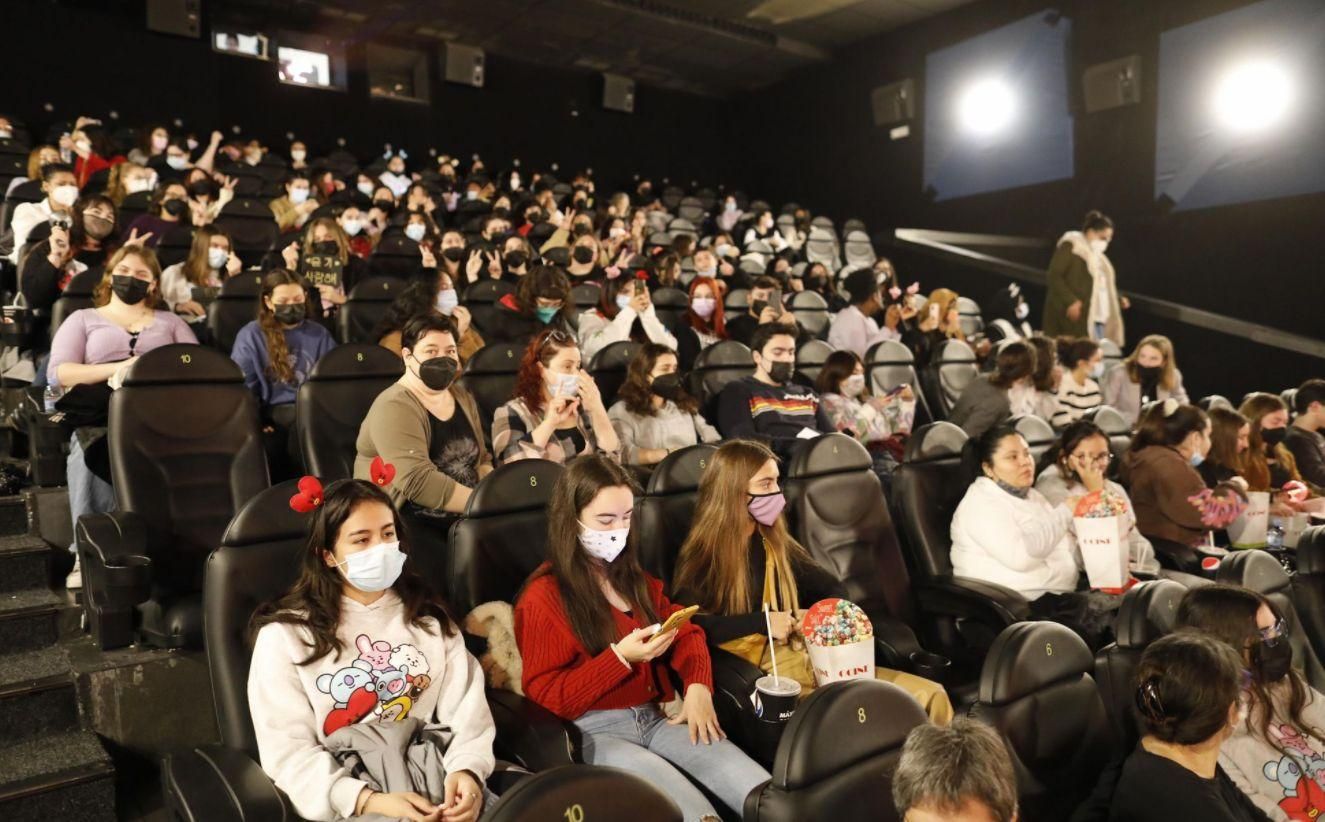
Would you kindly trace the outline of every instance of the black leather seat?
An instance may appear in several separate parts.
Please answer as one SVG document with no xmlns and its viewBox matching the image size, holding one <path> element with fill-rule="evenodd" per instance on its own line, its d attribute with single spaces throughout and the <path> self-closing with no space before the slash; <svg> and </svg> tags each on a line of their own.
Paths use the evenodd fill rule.
<svg viewBox="0 0 1325 822">
<path fill-rule="evenodd" d="M 1057 437 L 1051 425 L 1040 417 L 1032 415 L 1024 415 L 1011 420 L 1017 431 L 1027 441 L 1033 460 L 1038 464 L 1042 456 L 1055 444 Z"/>
<path fill-rule="evenodd" d="M 201 592 L 204 562 L 239 506 L 269 485 L 255 399 L 234 362 L 216 351 L 196 345 L 173 344 L 146 353 L 130 369 L 121 388 L 110 399 L 108 440 L 111 472 L 119 511 L 81 517 L 76 527 L 76 540 L 83 571 L 85 607 L 93 635 L 103 649 L 121 647 L 133 641 L 135 623 L 144 642 L 161 648 L 200 647 L 202 636 Z"/>
<path fill-rule="evenodd" d="M 338 341 L 343 344 L 352 342 L 376 343 L 372 333 L 392 303 L 408 284 L 405 280 L 388 276 L 376 276 L 362 281 L 352 288 L 345 304 L 338 309 L 336 320 Z"/>
<path fill-rule="evenodd" d="M 298 391 L 296 406 L 296 430 L 300 448 L 306 470 L 326 482 L 353 476 L 356 440 L 362 423 L 376 397 L 402 376 L 404 367 L 401 357 L 378 345 L 357 343 L 335 347 L 317 362 Z"/>
<path fill-rule="evenodd" d="M 944 421 L 917 428 L 908 440 L 903 459 L 894 476 L 893 487 L 895 516 L 901 527 L 916 602 L 922 614 L 919 622 L 930 630 L 923 638 L 925 646 L 940 649 L 955 662 L 978 663 L 998 632 L 1011 623 L 1028 618 L 1030 605 L 1019 593 L 990 582 L 954 576 L 950 559 L 952 517 L 968 487 L 961 463 L 961 450 L 968 437 L 958 426 Z"/>
<path fill-rule="evenodd" d="M 408 278 L 421 267 L 421 256 L 418 243 L 402 235 L 384 237 L 378 244 L 370 258 L 369 263 L 375 277 L 391 278 L 401 280 Z"/>
<path fill-rule="evenodd" d="M 1294 600 L 1301 605 L 1299 613 L 1305 633 L 1318 658 L 1325 659 L 1325 526 L 1318 525 L 1307 528 L 1299 537 L 1296 552 L 1296 573 L 1291 580 Z"/>
<path fill-rule="evenodd" d="M 663 287 L 655 290 L 650 295 L 652 304 L 659 319 L 668 329 L 674 332 L 678 324 L 684 316 L 689 306 L 689 298 L 687 293 L 679 288 Z"/>
<path fill-rule="evenodd" d="M 615 401 L 617 393 L 625 381 L 628 367 L 631 361 L 643 346 L 639 343 L 628 340 L 623 340 L 611 343 L 598 351 L 589 363 L 588 370 L 598 387 L 605 407 L 610 407 Z"/>
<path fill-rule="evenodd" d="M 512 399 L 519 367 L 525 346 L 511 343 L 496 343 L 486 345 L 473 354 L 467 362 L 462 380 L 467 390 L 473 395 L 485 421 L 491 421 L 497 408 Z"/>
<path fill-rule="evenodd" d="M 163 269 L 184 261 L 187 257 L 192 245 L 193 237 L 192 227 L 188 225 L 182 225 L 169 228 L 156 244 L 156 251 L 160 265 Z"/>
<path fill-rule="evenodd" d="M 925 713 L 911 696 L 895 685 L 875 680 L 851 680 L 817 689 L 800 704 L 786 727 L 771 770 L 772 779 L 746 797 L 744 822 L 795 822 L 812 819 L 839 822 L 887 822 L 898 819 L 891 801 L 892 780 L 904 741 L 912 729 L 927 722 Z"/>
<path fill-rule="evenodd" d="M 1325 670 L 1308 636 L 1294 598 L 1294 587 L 1290 576 L 1273 556 L 1261 550 L 1233 551 L 1221 560 L 1216 576 L 1217 582 L 1241 586 L 1262 594 L 1274 604 L 1285 621 L 1293 650 L 1293 665 L 1305 675 L 1309 684 L 1318 691 L 1325 691 Z"/>
<path fill-rule="evenodd" d="M 929 368 L 932 376 L 933 396 L 930 408 L 945 419 L 966 387 L 978 374 L 977 358 L 971 347 L 961 340 L 951 339 L 944 341 L 936 347 L 932 353 Z"/>
<path fill-rule="evenodd" d="M 801 382 L 806 385 L 814 386 L 827 358 L 836 350 L 824 340 L 813 339 L 806 342 L 799 347 L 796 354 L 796 370 L 801 376 Z"/>
<path fill-rule="evenodd" d="M 1119 411 L 1111 406 L 1102 405 L 1085 414 L 1085 418 L 1099 427 L 1108 437 L 1111 451 L 1114 457 L 1114 462 L 1111 468 L 1115 469 L 1119 466 L 1124 455 L 1130 447 L 1132 437 L 1131 432 L 1131 426 Z"/>
<path fill-rule="evenodd" d="M 649 478 L 644 496 L 637 499 L 633 522 L 640 535 L 638 543 L 641 564 L 646 571 L 667 583 L 671 580 L 676 560 L 690 529 L 701 476 L 716 449 L 714 445 L 698 444 L 673 452 L 657 464 Z"/>
<path fill-rule="evenodd" d="M 815 291 L 801 291 L 795 293 L 789 302 L 788 307 L 799 325 L 812 336 L 818 337 L 825 333 L 829 325 L 831 316 L 828 308 L 828 304 L 824 297 Z"/>
<path fill-rule="evenodd" d="M 682 813 L 672 800 L 643 778 L 620 769 L 603 766 L 569 765 L 520 780 L 483 816 L 484 822 L 523 822 L 529 820 L 597 820 L 629 819 L 633 822 L 683 822 Z"/>
<path fill-rule="evenodd" d="M 927 397 L 915 368 L 913 352 L 905 345 L 895 340 L 884 340 L 870 347 L 866 352 L 865 365 L 867 379 L 871 392 L 879 397 L 900 385 L 905 384 L 910 386 L 917 402 L 915 422 L 917 426 L 934 420 Z"/>
<path fill-rule="evenodd" d="M 1019 818 L 1028 822 L 1065 819 L 1091 792 L 1104 765 L 1118 750 L 1105 707 L 1091 674 L 1095 663 L 1085 642 L 1063 625 L 1051 622 L 1023 622 L 1007 627 L 993 644 L 981 672 L 978 700 L 970 715 L 996 728 L 1006 738 L 1018 783 Z"/>
<path fill-rule="evenodd" d="M 464 292 L 464 305 L 469 309 L 473 323 L 480 333 L 490 333 L 497 321 L 496 304 L 502 297 L 515 291 L 514 286 L 503 281 L 489 278 L 478 281 L 467 287 Z"/>
<path fill-rule="evenodd" d="M 227 203 L 214 224 L 228 233 L 234 242 L 234 250 L 246 267 L 260 265 L 263 258 L 281 243 L 280 230 L 268 203 L 258 198 L 256 190 L 252 197 L 238 196 Z"/>
<path fill-rule="evenodd" d="M 1226 397 L 1217 394 L 1213 394 L 1202 398 L 1196 403 L 1199 407 L 1208 412 L 1214 408 L 1223 408 L 1227 410 L 1236 410 L 1232 403 Z"/>
<path fill-rule="evenodd" d="M 247 324 L 256 319 L 262 286 L 262 275 L 242 273 L 224 281 L 216 298 L 207 307 L 207 327 L 214 345 L 227 354 L 231 351 L 239 331 Z"/>
<path fill-rule="evenodd" d="M 1173 631 L 1178 605 L 1188 588 L 1169 579 L 1157 579 L 1137 584 L 1124 595 L 1119 608 L 1115 629 L 1116 641 L 1101 649 L 1095 656 L 1094 676 L 1116 737 L 1121 742 L 1120 750 L 1130 751 L 1140 737 L 1134 709 L 1135 699 L 1135 670 L 1147 645 Z"/>
<path fill-rule="evenodd" d="M 601 287 L 595 283 L 581 283 L 571 287 L 570 298 L 572 303 L 579 312 L 592 310 L 598 306 L 602 294 Z"/>
<path fill-rule="evenodd" d="M 724 340 L 708 347 L 699 353 L 688 378 L 688 389 L 692 396 L 696 397 L 704 409 L 707 420 L 717 419 L 712 406 L 718 394 L 727 383 L 753 374 L 755 369 L 751 350 L 737 340 Z"/>
</svg>

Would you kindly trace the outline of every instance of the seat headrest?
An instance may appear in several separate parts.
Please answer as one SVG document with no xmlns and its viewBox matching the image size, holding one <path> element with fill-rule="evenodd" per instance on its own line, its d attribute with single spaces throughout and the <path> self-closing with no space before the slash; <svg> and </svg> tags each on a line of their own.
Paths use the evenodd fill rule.
<svg viewBox="0 0 1325 822">
<path fill-rule="evenodd" d="M 1238 585 L 1265 595 L 1279 592 L 1289 587 L 1291 581 L 1287 573 L 1277 560 L 1269 554 L 1258 550 L 1232 552 L 1221 560 L 1216 576 L 1216 582 Z"/>
<path fill-rule="evenodd" d="M 805 291 L 797 292 L 790 301 L 790 306 L 793 311 L 820 311 L 828 309 L 828 304 L 824 297 L 816 292 L 807 290 Z"/>
<path fill-rule="evenodd" d="M 1101 405 L 1085 416 L 1106 434 L 1110 436 L 1121 435 L 1130 435 L 1131 427 L 1124 416 L 1117 409 L 1107 405 Z"/>
<path fill-rule="evenodd" d="M 724 340 L 706 348 L 698 355 L 695 364 L 695 370 L 732 366 L 748 366 L 753 365 L 753 359 L 751 351 L 748 347 L 736 340 Z"/>
<path fill-rule="evenodd" d="M 480 280 L 467 287 L 465 291 L 465 301 L 494 301 L 500 297 L 515 291 L 515 287 L 506 282 L 489 278 Z"/>
<path fill-rule="evenodd" d="M 289 501 L 298 491 L 297 480 L 288 480 L 263 491 L 248 500 L 231 520 L 222 537 L 222 544 L 228 546 L 239 546 L 304 538 L 307 534 L 310 514 L 300 514 L 290 508 Z"/>
<path fill-rule="evenodd" d="M 496 374 L 509 374 L 517 372 L 525 347 L 510 343 L 491 343 L 481 348 L 472 355 L 466 364 L 464 372 L 467 375 Z"/>
<path fill-rule="evenodd" d="M 369 278 L 358 283 L 350 292 L 349 299 L 358 302 L 364 301 L 383 302 L 392 302 L 409 283 L 399 278 L 382 276 Z"/>
<path fill-rule="evenodd" d="M 1013 624 L 1000 633 L 988 652 L 980 675 L 978 700 L 982 703 L 998 706 L 1032 694 L 1060 681 L 1076 678 L 1093 670 L 1094 659 L 1085 642 L 1070 629 L 1058 623 L 1043 621 L 1028 621 Z"/>
<path fill-rule="evenodd" d="M 1159 579 L 1145 582 L 1132 588 L 1124 595 L 1117 616 L 1116 628 L 1117 646 L 1125 648 L 1142 649 L 1173 630 L 1178 605 L 1188 588 L 1170 579 Z"/>
<path fill-rule="evenodd" d="M 611 343 L 596 353 L 591 362 L 589 368 L 591 372 L 603 370 L 620 370 L 626 368 L 642 346 L 640 343 L 628 340 L 624 340 Z"/>
<path fill-rule="evenodd" d="M 156 385 L 182 385 L 243 383 L 243 375 L 236 363 L 225 355 L 213 349 L 194 344 L 176 343 L 158 348 L 144 354 L 130 367 L 124 379 L 124 387 Z"/>
<path fill-rule="evenodd" d="M 650 296 L 652 303 L 656 306 L 672 308 L 686 308 L 689 304 L 689 298 L 686 292 L 676 288 L 664 287 L 652 292 Z"/>
<path fill-rule="evenodd" d="M 351 343 L 334 347 L 317 361 L 308 377 L 309 381 L 381 378 L 398 378 L 405 371 L 402 358 L 379 345 L 363 343 Z"/>
<path fill-rule="evenodd" d="M 854 438 L 839 432 L 821 436 L 795 451 L 787 471 L 787 479 L 800 479 L 827 474 L 854 472 L 872 469 L 872 458 L 866 448 Z"/>
<path fill-rule="evenodd" d="M 1055 432 L 1048 422 L 1036 415 L 1023 415 L 1015 419 L 1014 424 L 1015 428 L 1030 445 L 1046 444 L 1054 442 L 1056 438 Z"/>
<path fill-rule="evenodd" d="M 701 443 L 681 449 L 669 455 L 657 465 L 648 480 L 646 495 L 653 496 L 692 492 L 698 489 L 701 476 L 717 449 L 714 445 Z"/>
<path fill-rule="evenodd" d="M 976 363 L 976 355 L 969 345 L 961 340 L 949 339 L 942 342 L 932 356 L 932 361 L 940 364 L 961 363 Z"/>
<path fill-rule="evenodd" d="M 914 354 L 903 344 L 895 340 L 887 340 L 876 344 L 867 353 L 867 363 L 871 366 L 878 364 L 914 365 Z"/>
<path fill-rule="evenodd" d="M 255 274 L 239 274 L 225 280 L 222 284 L 218 299 L 256 299 L 260 296 L 262 287 L 262 276 Z"/>
<path fill-rule="evenodd" d="M 810 340 L 802 345 L 797 351 L 796 360 L 798 364 L 805 365 L 822 364 L 835 350 L 832 346 L 821 340 Z"/>
<path fill-rule="evenodd" d="M 549 503 L 553 487 L 563 470 L 562 466 L 546 460 L 519 460 L 499 467 L 479 482 L 468 502 L 465 517 L 489 516 L 543 508 Z"/>
<path fill-rule="evenodd" d="M 1303 531 L 1299 537 L 1296 553 L 1297 565 L 1297 573 L 1302 574 L 1318 574 L 1325 573 L 1325 525 L 1318 525 L 1309 527 Z"/>
<path fill-rule="evenodd" d="M 916 463 L 943 460 L 959 459 L 964 445 L 969 438 L 965 431 L 955 424 L 943 420 L 925 425 L 913 432 L 906 444 L 903 462 Z"/>
<path fill-rule="evenodd" d="M 859 679 L 834 683 L 818 689 L 798 705 L 785 730 L 775 758 L 772 773 L 774 785 L 787 790 L 797 790 L 826 779 L 842 769 L 886 752 L 899 749 L 912 729 L 927 722 L 927 716 L 917 701 L 899 686 L 873 679 Z"/>
</svg>

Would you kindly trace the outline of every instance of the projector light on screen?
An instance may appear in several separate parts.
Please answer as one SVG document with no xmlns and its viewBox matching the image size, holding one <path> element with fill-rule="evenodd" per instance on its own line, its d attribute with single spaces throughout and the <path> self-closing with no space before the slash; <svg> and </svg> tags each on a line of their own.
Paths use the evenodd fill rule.
<svg viewBox="0 0 1325 822">
<path fill-rule="evenodd" d="M 960 95 L 958 106 L 958 120 L 964 130 L 974 135 L 988 137 L 1005 131 L 1014 119 L 1016 101 L 1007 84 L 998 79 L 988 78 L 973 83 Z"/>
<path fill-rule="evenodd" d="M 1235 66 L 1222 75 L 1217 82 L 1213 100 L 1215 114 L 1221 126 L 1233 132 L 1245 134 L 1263 132 L 1281 123 L 1290 110 L 1293 100 L 1293 84 L 1288 71 L 1282 66 L 1269 61 L 1249 61 Z"/>
</svg>

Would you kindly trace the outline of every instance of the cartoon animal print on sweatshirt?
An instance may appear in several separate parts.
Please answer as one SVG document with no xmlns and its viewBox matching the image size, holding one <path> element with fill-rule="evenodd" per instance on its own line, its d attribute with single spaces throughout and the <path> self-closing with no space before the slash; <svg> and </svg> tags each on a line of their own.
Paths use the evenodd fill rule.
<svg viewBox="0 0 1325 822">
<path fill-rule="evenodd" d="M 1281 809 L 1291 820 L 1317 820 L 1325 811 L 1325 757 L 1313 748 L 1309 740 L 1290 725 L 1283 724 L 1269 726 L 1269 734 L 1289 753 L 1278 760 L 1265 763 L 1263 770 L 1264 777 L 1271 782 L 1277 782 L 1283 790 L 1283 798 L 1278 803 Z"/>
<path fill-rule="evenodd" d="M 377 720 L 398 721 L 409 715 L 414 703 L 430 684 L 428 660 L 418 648 L 409 644 L 394 646 L 383 640 L 375 641 L 364 633 L 356 637 L 355 646 L 360 655 L 350 665 L 317 677 L 317 688 L 331 697 L 333 705 L 323 724 L 323 733 L 328 736 L 341 728 L 363 721 Z"/>
</svg>

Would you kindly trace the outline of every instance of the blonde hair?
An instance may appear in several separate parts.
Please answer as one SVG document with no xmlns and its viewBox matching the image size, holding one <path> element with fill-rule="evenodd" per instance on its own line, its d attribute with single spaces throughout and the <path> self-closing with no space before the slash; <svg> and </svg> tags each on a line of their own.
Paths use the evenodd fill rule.
<svg viewBox="0 0 1325 822">
<path fill-rule="evenodd" d="M 1138 369 L 1137 358 L 1141 349 L 1148 346 L 1157 350 L 1162 354 L 1164 361 L 1158 385 L 1171 392 L 1176 385 L 1176 361 L 1173 346 L 1170 340 L 1165 336 L 1157 334 L 1152 334 L 1141 339 L 1132 351 L 1122 362 L 1123 366 L 1132 382 L 1139 383 L 1140 379 Z"/>
<path fill-rule="evenodd" d="M 309 224 L 305 233 L 301 256 L 313 253 L 314 237 L 318 226 L 326 227 L 332 236 L 332 241 L 336 242 L 338 249 L 337 254 L 342 264 L 348 261 L 349 253 L 349 239 L 342 228 L 334 217 L 324 216 L 314 220 Z"/>
<path fill-rule="evenodd" d="M 152 288 L 146 299 L 147 305 L 154 309 L 162 309 L 160 290 L 161 268 L 157 257 L 152 249 L 135 245 L 121 247 L 106 262 L 101 280 L 93 291 L 93 305 L 100 308 L 109 302 L 112 291 L 111 286 L 114 269 L 128 256 L 136 256 L 151 272 L 153 276 Z"/>
<path fill-rule="evenodd" d="M 939 304 L 938 329 L 951 339 L 965 340 L 965 336 L 960 327 L 960 320 L 953 328 L 946 327 L 947 315 L 955 306 L 959 296 L 955 291 L 945 288 L 934 289 L 929 297 L 924 310 L 928 311 L 928 306 L 932 304 Z"/>
</svg>

